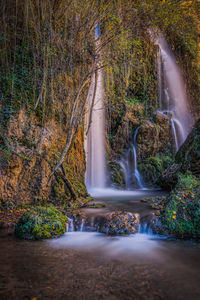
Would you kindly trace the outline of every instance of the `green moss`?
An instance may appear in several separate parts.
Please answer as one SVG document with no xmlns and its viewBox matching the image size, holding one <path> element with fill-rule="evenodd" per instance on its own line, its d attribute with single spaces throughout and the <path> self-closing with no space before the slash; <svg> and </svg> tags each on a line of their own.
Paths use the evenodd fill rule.
<svg viewBox="0 0 200 300">
<path fill-rule="evenodd" d="M 167 226 L 168 231 L 173 234 L 184 237 L 200 237 L 200 180 L 197 180 L 193 175 L 189 174 L 184 175 L 180 174 L 178 182 L 175 188 L 171 193 L 169 197 L 169 201 L 167 206 L 165 210 L 164 216 L 162 218 L 163 223 Z"/>
<path fill-rule="evenodd" d="M 102 203 L 91 203 L 93 204 L 88 204 L 86 205 L 88 209 L 89 208 L 102 208 L 106 207 L 106 204 Z"/>
<path fill-rule="evenodd" d="M 25 239 L 33 239 L 31 240 L 45 239 L 60 236 L 66 232 L 66 224 L 68 220 L 63 214 L 52 206 L 45 207 L 39 206 L 34 208 L 34 209 L 30 211 L 25 213 L 20 219 L 15 228 L 15 233 L 17 237 Z"/>
</svg>

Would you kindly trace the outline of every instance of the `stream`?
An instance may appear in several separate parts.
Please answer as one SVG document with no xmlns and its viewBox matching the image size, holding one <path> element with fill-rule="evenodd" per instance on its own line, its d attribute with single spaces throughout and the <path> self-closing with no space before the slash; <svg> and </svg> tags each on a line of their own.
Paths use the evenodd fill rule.
<svg viewBox="0 0 200 300">
<path fill-rule="evenodd" d="M 19 240 L 4 230 L 0 231 L 1 246 L 0 250 L 2 259 L 0 267 L 0 299 L 90 299 L 190 299 L 200 299 L 200 290 L 199 286 L 200 278 L 200 261 L 199 257 L 200 251 L 200 243 L 193 241 L 175 240 L 165 236 L 152 235 L 147 232 L 121 237 L 110 237 L 94 231 L 88 231 L 82 226 L 81 231 L 68 232 L 63 236 L 57 239 L 38 241 L 31 241 Z M 106 203 L 106 207 L 95 209 L 87 208 L 82 210 L 89 218 L 93 218 L 97 215 L 116 210 L 125 209 L 137 213 L 142 217 L 150 215 L 153 211 L 148 204 L 140 201 L 142 198 L 162 194 L 158 191 L 140 191 L 132 193 L 118 193 L 99 194 L 96 198 L 97 202 Z"/>
</svg>

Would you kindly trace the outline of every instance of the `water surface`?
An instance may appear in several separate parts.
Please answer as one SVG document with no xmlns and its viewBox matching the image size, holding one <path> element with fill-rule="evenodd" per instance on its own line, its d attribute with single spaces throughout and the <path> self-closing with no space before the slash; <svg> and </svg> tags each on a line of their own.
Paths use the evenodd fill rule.
<svg viewBox="0 0 200 300">
<path fill-rule="evenodd" d="M 8 235 L 5 231 L 1 231 L 1 244 L 0 251 L 1 255 L 0 274 L 1 283 L 0 288 L 0 299 L 90 299 L 167 299 L 200 299 L 200 289 L 199 285 L 200 279 L 200 244 L 194 241 L 188 241 L 172 240 L 165 237 L 143 234 L 139 234 L 122 237 L 109 237 L 96 232 L 70 232 L 57 239 L 35 242 L 19 240 Z M 152 209 L 145 203 L 139 202 L 144 195 L 137 195 L 101 197 L 97 201 L 106 201 L 108 207 L 100 209 L 101 214 L 117 209 L 125 208 L 144 215 L 152 213 Z M 88 209 L 84 212 L 90 214 L 97 214 L 98 209 Z"/>
</svg>

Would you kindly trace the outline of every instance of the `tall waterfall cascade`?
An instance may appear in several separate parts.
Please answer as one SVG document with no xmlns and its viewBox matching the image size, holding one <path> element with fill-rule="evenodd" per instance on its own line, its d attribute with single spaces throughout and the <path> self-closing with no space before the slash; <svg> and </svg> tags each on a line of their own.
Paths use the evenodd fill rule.
<svg viewBox="0 0 200 300">
<path fill-rule="evenodd" d="M 133 141 L 130 145 L 129 149 L 128 149 L 124 158 L 123 158 L 118 162 L 121 167 L 121 168 L 123 171 L 127 190 L 130 190 L 134 188 L 139 189 L 144 189 L 144 187 L 142 177 L 137 167 L 137 154 L 136 147 L 137 145 L 136 140 L 139 128 L 137 128 L 134 134 Z"/>
<path fill-rule="evenodd" d="M 177 151 L 182 144 L 183 144 L 189 133 L 193 124 L 192 116 L 189 109 L 188 101 L 186 91 L 181 72 L 176 62 L 176 59 L 163 36 L 159 33 L 154 41 L 159 47 L 157 59 L 158 73 L 158 82 L 159 98 L 160 112 L 167 114 L 171 116 L 171 126 L 176 148 Z"/>
<path fill-rule="evenodd" d="M 105 149 L 105 117 L 104 94 L 103 71 L 100 67 L 100 59 L 97 59 L 96 67 L 96 71 L 92 77 L 91 84 L 87 101 L 87 107 L 85 117 L 85 142 L 86 164 L 86 169 L 85 180 L 86 186 L 88 190 L 99 188 L 105 188 L 106 184 L 106 172 Z M 99 26 L 96 26 L 95 31 L 95 35 L 96 39 L 99 37 Z M 96 40 L 96 47 L 98 50 L 100 41 Z"/>
</svg>

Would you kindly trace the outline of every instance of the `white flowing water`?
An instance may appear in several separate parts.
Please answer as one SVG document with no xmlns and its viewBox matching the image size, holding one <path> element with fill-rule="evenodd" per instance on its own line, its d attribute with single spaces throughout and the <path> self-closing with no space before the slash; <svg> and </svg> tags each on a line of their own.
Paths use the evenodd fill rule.
<svg viewBox="0 0 200 300">
<path fill-rule="evenodd" d="M 159 96 L 160 110 L 165 113 L 171 115 L 171 125 L 177 151 L 182 144 L 183 144 L 187 136 L 191 129 L 193 122 L 188 103 L 187 95 L 181 72 L 177 66 L 176 59 L 174 55 L 171 51 L 166 41 L 162 35 L 158 34 L 156 38 L 155 43 L 159 46 L 158 61 L 157 60 L 158 68 L 158 84 Z"/>
<path fill-rule="evenodd" d="M 140 173 L 138 170 L 137 165 L 137 156 L 136 145 L 137 147 L 136 139 L 138 131 L 138 128 L 137 128 L 134 135 L 133 140 L 133 144 L 132 142 L 127 152 L 126 153 L 125 158 L 124 158 L 118 162 L 121 167 L 123 171 L 127 190 L 131 190 L 133 188 L 140 189 L 144 189 L 144 187 L 141 174 Z"/>
<path fill-rule="evenodd" d="M 100 60 L 98 59 L 96 66 L 98 71 L 93 75 L 90 88 L 85 119 L 85 141 L 86 163 L 86 171 L 85 180 L 86 186 L 88 190 L 99 188 L 105 188 L 106 184 L 106 172 L 105 149 L 105 118 L 104 95 L 103 72 L 100 66 Z M 98 25 L 95 29 L 95 35 L 96 39 L 99 37 L 99 30 Z M 100 41 L 96 40 L 96 46 L 98 48 Z"/>
</svg>

